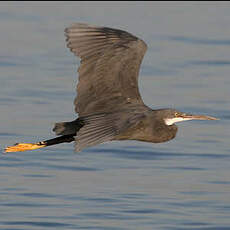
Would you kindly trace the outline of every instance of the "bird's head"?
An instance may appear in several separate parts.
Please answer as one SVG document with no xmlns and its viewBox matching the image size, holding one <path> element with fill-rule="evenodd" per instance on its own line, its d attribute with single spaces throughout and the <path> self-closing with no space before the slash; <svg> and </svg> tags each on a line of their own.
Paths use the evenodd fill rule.
<svg viewBox="0 0 230 230">
<path fill-rule="evenodd" d="M 160 116 L 164 121 L 167 126 L 172 125 L 177 122 L 191 120 L 218 120 L 217 118 L 209 116 L 203 115 L 197 115 L 189 114 L 175 110 L 176 109 L 160 109 L 162 110 L 158 110 L 158 116 Z"/>
</svg>

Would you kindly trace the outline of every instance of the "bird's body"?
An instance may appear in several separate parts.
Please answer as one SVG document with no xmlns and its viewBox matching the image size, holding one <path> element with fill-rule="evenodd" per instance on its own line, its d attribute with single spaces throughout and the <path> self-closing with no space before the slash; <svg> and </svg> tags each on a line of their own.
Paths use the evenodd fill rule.
<svg viewBox="0 0 230 230">
<path fill-rule="evenodd" d="M 22 151 L 40 148 L 59 143 L 75 141 L 75 150 L 79 151 L 87 147 L 113 140 L 133 140 L 157 143 L 168 141 L 174 138 L 177 132 L 177 128 L 174 123 L 179 121 L 195 119 L 206 120 L 215 120 L 216 118 L 200 115 L 201 116 L 182 113 L 173 109 L 167 109 L 153 110 L 144 104 L 139 92 L 138 85 L 138 78 L 140 66 L 145 53 L 147 49 L 145 42 L 129 33 L 121 30 L 104 27 L 99 27 L 80 23 L 76 23 L 65 30 L 67 39 L 67 45 L 73 53 L 81 58 L 81 64 L 78 70 L 79 74 L 79 82 L 77 86 L 77 96 L 74 101 L 76 114 L 77 112 L 79 116 L 75 121 L 56 123 L 54 128 L 55 134 L 61 136 L 53 139 L 32 144 L 19 144 L 5 148 L 7 152 Z"/>
<path fill-rule="evenodd" d="M 132 140 L 149 142 L 154 143 L 159 143 L 168 141 L 172 139 L 176 136 L 177 130 L 177 129 L 176 125 L 166 126 L 163 121 L 159 119 L 159 120 L 155 118 L 154 110 L 151 115 L 150 113 L 149 116 L 144 117 L 136 124 L 132 126 L 125 130 L 113 139 L 116 140 Z"/>
</svg>

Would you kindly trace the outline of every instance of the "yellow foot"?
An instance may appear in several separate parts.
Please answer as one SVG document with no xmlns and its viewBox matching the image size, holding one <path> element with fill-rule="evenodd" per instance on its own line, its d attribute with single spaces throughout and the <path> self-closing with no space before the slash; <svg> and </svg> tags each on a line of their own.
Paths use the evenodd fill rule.
<svg viewBox="0 0 230 230">
<path fill-rule="evenodd" d="M 43 143 L 34 143 L 36 144 L 30 143 L 19 143 L 17 144 L 13 145 L 15 146 L 10 146 L 6 147 L 4 152 L 6 153 L 9 152 L 19 152 L 23 151 L 32 150 L 44 147 L 47 146 L 42 144 Z"/>
</svg>

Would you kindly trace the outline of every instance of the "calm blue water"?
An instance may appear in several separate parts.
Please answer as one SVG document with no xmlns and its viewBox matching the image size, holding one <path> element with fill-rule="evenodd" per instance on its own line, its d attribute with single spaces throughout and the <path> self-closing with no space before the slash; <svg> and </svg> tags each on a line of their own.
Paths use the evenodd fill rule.
<svg viewBox="0 0 230 230">
<path fill-rule="evenodd" d="M 64 144 L 35 151 L 0 155 L 0 229 L 8 230 L 73 229 L 118 230 L 148 230 L 152 229 L 169 230 L 230 230 L 230 154 L 229 150 L 230 92 L 230 6 L 229 2 L 200 3 L 102 2 L 95 3 L 91 2 L 17 3 L 0 3 L 0 28 L 1 32 L 0 47 L 0 126 L 0 148 L 19 142 L 32 142 L 53 137 L 52 129 L 54 122 L 71 120 L 75 118 L 73 103 L 77 76 L 76 68 L 80 61 L 69 52 L 65 45 L 64 28 L 75 22 L 84 22 L 114 27 L 126 30 L 144 39 L 148 44 L 149 49 L 145 56 L 140 75 L 140 90 L 146 104 L 154 108 L 172 107 L 185 112 L 197 113 L 220 117 L 220 121 L 191 121 L 179 124 L 179 130 L 177 138 L 167 143 L 155 144 L 136 142 L 112 142 L 87 149 L 75 154 L 73 144 Z"/>
</svg>

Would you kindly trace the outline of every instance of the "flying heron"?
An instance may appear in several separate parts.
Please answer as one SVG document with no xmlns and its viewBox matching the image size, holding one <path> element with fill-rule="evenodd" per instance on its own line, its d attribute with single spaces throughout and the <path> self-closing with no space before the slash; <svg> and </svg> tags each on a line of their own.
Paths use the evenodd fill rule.
<svg viewBox="0 0 230 230">
<path fill-rule="evenodd" d="M 31 150 L 66 142 L 70 142 L 75 141 L 75 150 L 80 151 L 85 148 L 109 141 L 116 140 L 133 140 L 157 143 L 165 142 L 172 139 L 176 136 L 177 130 L 176 122 L 196 119 L 199 120 L 217 120 L 217 118 L 201 115 L 194 115 L 181 112 L 174 109 L 164 109 L 154 110 L 146 106 L 141 97 L 138 87 L 138 78 L 140 66 L 145 53 L 147 49 L 147 45 L 144 41 L 129 33 L 121 30 L 105 27 L 101 27 L 80 23 L 76 23 L 65 30 L 67 46 L 75 55 L 81 58 L 81 63 L 78 70 L 79 74 L 79 82 L 77 86 L 77 96 L 74 101 L 76 114 L 78 113 L 78 118 L 70 122 L 66 122 L 56 123 L 53 130 L 59 137 L 35 143 L 19 143 L 6 148 L 4 152 L 13 152 Z"/>
</svg>

